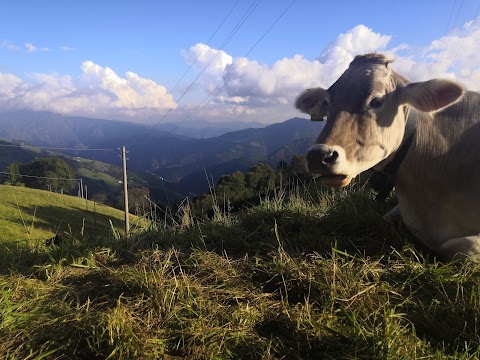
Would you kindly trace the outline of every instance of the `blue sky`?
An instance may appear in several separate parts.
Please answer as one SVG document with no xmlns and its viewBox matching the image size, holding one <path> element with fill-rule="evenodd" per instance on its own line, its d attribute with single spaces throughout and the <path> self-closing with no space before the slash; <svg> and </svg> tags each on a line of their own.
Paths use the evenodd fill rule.
<svg viewBox="0 0 480 360">
<path fill-rule="evenodd" d="M 214 121 L 257 121 L 269 123 L 283 121 L 297 114 L 292 105 L 296 95 L 305 87 L 330 85 L 345 69 L 356 54 L 373 51 L 384 52 L 396 59 L 393 67 L 416 82 L 437 76 L 456 78 L 475 90 L 480 78 L 480 23 L 477 18 L 480 0 L 370 1 L 259 0 L 153 1 L 64 1 L 6 0 L 0 6 L 0 110 L 30 109 L 55 111 L 69 115 L 78 115 L 154 123 L 158 121 L 181 121 L 186 118 Z M 178 87 L 173 88 L 191 64 L 191 68 Z M 256 47 L 251 49 L 265 35 Z"/>
</svg>

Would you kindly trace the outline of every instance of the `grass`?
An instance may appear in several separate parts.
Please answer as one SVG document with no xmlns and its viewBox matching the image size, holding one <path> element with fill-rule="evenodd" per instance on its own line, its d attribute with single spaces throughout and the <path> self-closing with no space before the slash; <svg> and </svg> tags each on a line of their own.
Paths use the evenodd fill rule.
<svg viewBox="0 0 480 360">
<path fill-rule="evenodd" d="M 382 218 L 386 205 L 379 207 L 365 191 L 321 194 L 319 203 L 303 199 L 299 193 L 263 200 L 261 205 L 245 211 L 241 215 L 201 222 L 181 213 L 176 226 L 141 231 L 129 239 L 119 238 L 78 239 L 46 249 L 27 248 L 20 254 L 0 254 L 2 261 L 0 284 L 0 357 L 7 359 L 476 359 L 480 357 L 480 264 L 473 262 L 447 264 L 439 262 L 430 254 L 416 245 L 411 235 L 401 224 L 386 222 Z"/>
<path fill-rule="evenodd" d="M 66 234 L 79 237 L 86 236 L 112 236 L 112 227 L 115 231 L 122 234 L 124 214 L 122 211 L 99 204 L 95 204 L 91 201 L 86 201 L 76 197 L 28 188 L 4 185 L 0 185 L 0 196 L 2 200 L 0 204 L 0 244 L 9 246 L 17 244 L 21 246 L 28 244 L 34 246 L 57 234 Z M 133 225 L 138 221 L 135 216 L 131 220 Z"/>
<path fill-rule="evenodd" d="M 101 181 L 107 184 L 112 190 L 113 191 L 119 190 L 119 189 L 123 188 L 123 185 L 118 183 L 118 182 L 119 181 L 109 174 L 96 171 L 83 167 L 81 167 L 77 169 L 77 176 L 90 179 Z"/>
</svg>

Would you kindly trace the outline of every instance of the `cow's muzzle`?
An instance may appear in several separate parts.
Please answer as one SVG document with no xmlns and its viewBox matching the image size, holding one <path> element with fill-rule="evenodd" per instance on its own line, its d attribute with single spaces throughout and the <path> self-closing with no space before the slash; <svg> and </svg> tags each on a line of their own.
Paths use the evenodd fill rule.
<svg viewBox="0 0 480 360">
<path fill-rule="evenodd" d="M 334 187 L 342 187 L 348 185 L 352 179 L 352 177 L 341 172 L 341 163 L 345 161 L 344 156 L 344 152 L 334 147 L 323 144 L 316 144 L 311 147 L 306 156 L 308 171 L 313 174 L 317 174 L 324 185 Z"/>
<path fill-rule="evenodd" d="M 327 169 L 332 167 L 336 162 L 338 158 L 338 152 L 332 148 L 326 145 L 313 145 L 310 149 L 307 154 L 306 159 L 309 164 L 318 165 L 322 167 Z"/>
</svg>

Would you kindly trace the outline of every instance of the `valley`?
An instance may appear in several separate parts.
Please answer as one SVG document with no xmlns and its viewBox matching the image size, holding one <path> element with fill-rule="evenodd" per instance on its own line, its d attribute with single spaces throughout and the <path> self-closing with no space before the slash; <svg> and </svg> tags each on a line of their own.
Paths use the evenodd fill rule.
<svg viewBox="0 0 480 360">
<path fill-rule="evenodd" d="M 129 175 L 129 187 L 149 187 L 152 200 L 164 204 L 180 201 L 187 196 L 203 194 L 209 190 L 209 182 L 214 183 L 222 176 L 238 171 L 245 172 L 258 163 L 265 163 L 275 169 L 280 161 L 290 161 L 295 154 L 304 154 L 321 130 L 323 123 L 309 121 L 305 119 L 295 118 L 279 123 L 262 127 L 257 123 L 250 124 L 258 127 L 233 131 L 209 138 L 188 137 L 196 132 L 183 130 L 184 135 L 175 134 L 169 124 L 159 124 L 158 129 L 149 129 L 143 125 L 114 121 L 64 116 L 56 113 L 24 111 L 9 113 L 0 113 L 0 120 L 3 125 L 0 136 L 5 139 L 0 156 L 0 172 L 13 162 L 28 162 L 37 157 L 48 156 L 62 156 L 74 167 L 78 178 L 83 178 L 90 194 L 105 194 L 111 206 L 117 205 L 121 190 L 121 161 L 118 148 L 125 144 L 128 152 L 127 170 Z M 205 132 L 214 132 L 215 124 L 205 124 Z M 40 148 L 10 147 L 9 144 L 19 146 L 32 145 Z M 49 150 L 44 147 L 59 148 Z M 202 130 L 197 123 L 197 130 Z M 233 124 L 237 129 L 240 124 Z"/>
</svg>

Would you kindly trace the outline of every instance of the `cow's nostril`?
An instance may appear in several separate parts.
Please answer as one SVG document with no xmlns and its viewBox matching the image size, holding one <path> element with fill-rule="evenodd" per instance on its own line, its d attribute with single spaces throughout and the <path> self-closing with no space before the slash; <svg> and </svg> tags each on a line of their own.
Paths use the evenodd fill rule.
<svg viewBox="0 0 480 360">
<path fill-rule="evenodd" d="M 323 158 L 322 163 L 325 165 L 331 165 L 335 163 L 338 157 L 338 152 L 336 151 L 332 151 L 332 152 L 325 154 Z"/>
</svg>

